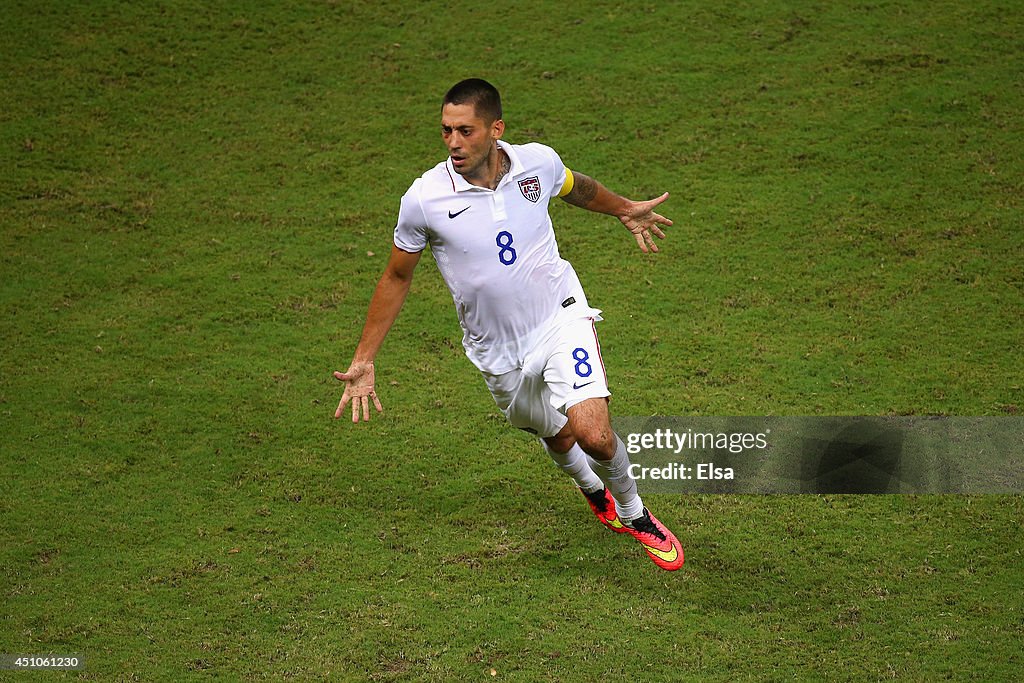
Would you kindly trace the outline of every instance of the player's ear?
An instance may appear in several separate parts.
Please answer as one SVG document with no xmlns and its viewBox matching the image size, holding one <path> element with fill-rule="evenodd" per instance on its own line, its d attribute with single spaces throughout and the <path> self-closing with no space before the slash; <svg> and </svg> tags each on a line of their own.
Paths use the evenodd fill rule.
<svg viewBox="0 0 1024 683">
<path fill-rule="evenodd" d="M 496 119 L 492 125 L 492 135 L 494 139 L 499 139 L 502 137 L 505 127 L 504 121 L 501 119 Z"/>
</svg>

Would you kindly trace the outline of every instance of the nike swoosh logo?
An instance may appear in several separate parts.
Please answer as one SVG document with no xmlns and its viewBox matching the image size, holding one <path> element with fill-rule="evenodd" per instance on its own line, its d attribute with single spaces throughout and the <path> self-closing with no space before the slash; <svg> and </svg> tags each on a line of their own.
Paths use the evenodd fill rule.
<svg viewBox="0 0 1024 683">
<path fill-rule="evenodd" d="M 607 522 L 609 527 L 616 529 L 624 528 L 624 525 L 620 522 L 618 517 Z"/>
<path fill-rule="evenodd" d="M 670 563 L 675 561 L 678 556 L 678 550 L 673 544 L 670 551 L 664 551 L 641 542 L 641 544 L 648 552 L 662 560 Z"/>
<path fill-rule="evenodd" d="M 579 385 L 578 385 L 574 383 L 573 385 L 573 389 L 579 389 L 590 385 L 594 383 L 594 381 L 592 381 Z"/>
<path fill-rule="evenodd" d="M 468 210 L 470 208 L 468 205 L 467 207 L 457 212 L 453 213 L 449 210 L 448 215 L 449 219 L 453 219 L 460 215 L 464 212 Z"/>
</svg>

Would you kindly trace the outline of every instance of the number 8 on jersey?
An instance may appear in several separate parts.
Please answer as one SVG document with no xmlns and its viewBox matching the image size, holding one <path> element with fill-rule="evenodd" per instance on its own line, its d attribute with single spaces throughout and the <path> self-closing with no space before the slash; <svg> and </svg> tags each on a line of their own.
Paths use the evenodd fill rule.
<svg viewBox="0 0 1024 683">
<path fill-rule="evenodd" d="M 512 265 L 517 260 L 517 251 L 512 247 L 513 241 L 513 237 L 511 233 L 507 231 L 500 231 L 496 237 L 496 244 L 499 248 L 498 255 L 499 260 L 503 265 L 508 266 Z"/>
</svg>

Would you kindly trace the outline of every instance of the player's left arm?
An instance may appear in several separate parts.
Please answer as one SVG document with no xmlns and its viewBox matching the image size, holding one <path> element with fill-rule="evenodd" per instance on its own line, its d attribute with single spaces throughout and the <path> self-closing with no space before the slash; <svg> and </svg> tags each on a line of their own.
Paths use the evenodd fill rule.
<svg viewBox="0 0 1024 683">
<path fill-rule="evenodd" d="M 672 226 L 672 221 L 655 212 L 654 208 L 666 200 L 670 196 L 667 192 L 656 198 L 650 200 L 637 202 L 621 196 L 611 191 L 596 180 L 584 174 L 566 169 L 567 177 L 559 196 L 567 203 L 600 213 L 616 216 L 634 236 L 641 250 L 659 252 L 652 235 L 664 240 L 665 235 L 659 225 Z"/>
</svg>

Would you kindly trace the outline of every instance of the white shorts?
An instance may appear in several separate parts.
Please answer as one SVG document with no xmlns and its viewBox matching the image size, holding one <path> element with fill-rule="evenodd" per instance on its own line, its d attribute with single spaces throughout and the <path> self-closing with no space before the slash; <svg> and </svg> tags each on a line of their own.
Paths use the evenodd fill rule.
<svg viewBox="0 0 1024 683">
<path fill-rule="evenodd" d="M 566 410 L 584 400 L 610 396 L 605 369 L 601 355 L 595 323 L 601 319 L 598 309 L 588 309 L 592 315 L 560 322 L 527 354 L 522 368 L 498 375 L 483 373 L 484 379 L 496 403 L 513 426 L 543 437 L 555 436 L 567 423 Z"/>
</svg>

